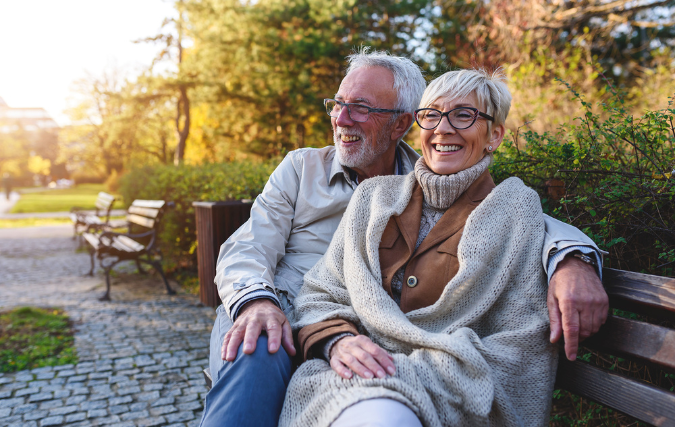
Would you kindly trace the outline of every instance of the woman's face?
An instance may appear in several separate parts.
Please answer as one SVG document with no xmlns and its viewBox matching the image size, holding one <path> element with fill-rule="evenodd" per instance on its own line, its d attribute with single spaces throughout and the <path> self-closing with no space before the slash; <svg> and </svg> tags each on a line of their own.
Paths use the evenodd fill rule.
<svg viewBox="0 0 675 427">
<path fill-rule="evenodd" d="M 429 130 L 421 129 L 420 135 L 422 152 L 426 162 L 430 169 L 438 174 L 445 175 L 454 174 L 475 165 L 488 151 L 488 147 L 492 145 L 492 152 L 500 145 L 505 129 L 503 125 L 492 126 L 492 131 L 488 134 L 488 126 L 485 118 L 479 116 L 470 128 L 458 130 L 453 128 L 449 123 L 445 115 L 435 129 Z M 485 112 L 478 104 L 475 94 L 472 94 L 463 99 L 453 99 L 441 97 L 429 106 L 442 112 L 446 112 L 459 107 L 473 107 Z"/>
</svg>

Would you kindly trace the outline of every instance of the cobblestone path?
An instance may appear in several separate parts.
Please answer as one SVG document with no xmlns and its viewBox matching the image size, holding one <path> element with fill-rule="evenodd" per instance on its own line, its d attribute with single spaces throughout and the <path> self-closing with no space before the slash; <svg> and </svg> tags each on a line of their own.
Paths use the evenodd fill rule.
<svg viewBox="0 0 675 427">
<path fill-rule="evenodd" d="M 34 229 L 23 232 L 15 230 L 0 230 L 0 311 L 17 306 L 59 307 L 65 309 L 75 324 L 75 343 L 79 358 L 78 364 L 42 368 L 0 375 L 0 426 L 47 426 L 58 425 L 81 426 L 109 425 L 116 426 L 198 426 L 206 391 L 201 370 L 208 365 L 208 341 L 215 314 L 212 309 L 199 306 L 196 298 L 189 295 L 166 295 L 160 278 L 119 272 L 114 280 L 111 294 L 113 301 L 104 303 L 97 300 L 104 290 L 104 279 L 100 271 L 94 278 L 82 277 L 88 271 L 89 259 L 87 253 L 75 253 L 76 243 L 68 237 L 72 229 L 68 227 L 52 227 L 40 232 Z"/>
</svg>

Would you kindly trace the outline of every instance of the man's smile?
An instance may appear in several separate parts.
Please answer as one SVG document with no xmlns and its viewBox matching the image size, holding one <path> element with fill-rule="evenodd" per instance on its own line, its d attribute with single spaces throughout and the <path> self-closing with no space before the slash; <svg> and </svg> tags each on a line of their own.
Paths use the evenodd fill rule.
<svg viewBox="0 0 675 427">
<path fill-rule="evenodd" d="M 362 138 L 359 136 L 355 136 L 357 135 L 352 136 L 348 135 L 341 135 L 341 141 L 343 142 L 347 142 L 347 143 L 359 141 Z"/>
</svg>

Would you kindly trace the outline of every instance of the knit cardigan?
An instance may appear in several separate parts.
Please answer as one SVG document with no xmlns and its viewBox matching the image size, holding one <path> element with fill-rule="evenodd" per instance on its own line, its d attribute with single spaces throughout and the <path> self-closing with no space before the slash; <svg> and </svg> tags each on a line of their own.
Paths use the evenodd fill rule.
<svg viewBox="0 0 675 427">
<path fill-rule="evenodd" d="M 542 426 L 547 424 L 557 363 L 557 353 L 548 340 L 548 319 L 545 276 L 540 260 L 544 236 L 544 222 L 538 195 L 516 178 L 508 179 L 494 189 L 468 218 L 458 250 L 459 270 L 435 304 L 404 314 L 382 287 L 377 247 L 390 216 L 402 214 L 411 197 L 415 175 L 371 178 L 358 186 L 325 256 L 306 274 L 304 286 L 295 301 L 294 329 L 330 319 L 346 319 L 393 356 L 397 374 L 383 378 L 364 379 L 356 375 L 348 381 L 338 376 L 325 360 L 315 359 L 303 363 L 292 377 L 288 388 L 279 426 L 329 426 L 343 410 L 355 403 L 372 398 L 391 398 L 409 406 L 426 427 L 502 425 L 509 426 Z"/>
</svg>

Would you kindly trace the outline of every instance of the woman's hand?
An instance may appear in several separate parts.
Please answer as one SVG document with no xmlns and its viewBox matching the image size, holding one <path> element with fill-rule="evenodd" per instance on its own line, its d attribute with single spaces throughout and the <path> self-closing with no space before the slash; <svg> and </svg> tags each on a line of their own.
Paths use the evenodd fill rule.
<svg viewBox="0 0 675 427">
<path fill-rule="evenodd" d="M 363 335 L 352 337 L 344 337 L 334 344 L 330 352 L 330 364 L 332 368 L 337 374 L 346 379 L 352 378 L 352 371 L 364 378 L 370 379 L 376 376 L 383 379 L 386 375 L 385 371 L 391 375 L 395 375 L 395 366 L 393 362 L 393 357 L 367 337 Z"/>
</svg>

